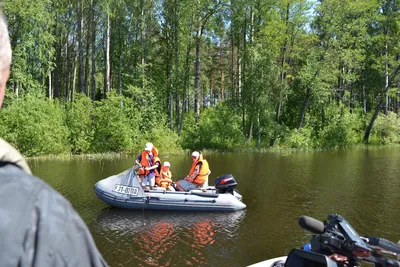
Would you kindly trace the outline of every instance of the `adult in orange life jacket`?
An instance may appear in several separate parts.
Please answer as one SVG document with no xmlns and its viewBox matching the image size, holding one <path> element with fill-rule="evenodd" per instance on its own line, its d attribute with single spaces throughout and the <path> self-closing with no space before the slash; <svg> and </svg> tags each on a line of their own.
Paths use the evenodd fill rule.
<svg viewBox="0 0 400 267">
<path fill-rule="evenodd" d="M 190 190 L 202 188 L 204 184 L 208 184 L 208 175 L 211 173 L 208 162 L 206 161 L 198 151 L 194 151 L 191 156 L 193 161 L 189 174 L 184 179 L 177 182 L 175 187 L 180 191 L 190 191 Z"/>
<path fill-rule="evenodd" d="M 175 191 L 174 187 L 172 185 L 172 175 L 170 169 L 170 163 L 166 161 L 167 162 L 164 162 L 162 169 L 161 167 L 160 175 L 157 180 L 157 176 L 156 178 L 156 183 L 157 185 L 170 191 Z"/>
<path fill-rule="evenodd" d="M 146 143 L 145 148 L 145 149 L 138 157 L 136 161 L 136 164 L 138 164 L 142 167 L 138 169 L 138 174 L 141 179 L 141 184 L 143 189 L 146 190 L 147 184 L 149 184 L 151 190 L 152 188 L 153 190 L 155 183 L 155 171 L 159 166 L 159 162 L 155 161 L 155 159 L 154 155 L 152 151 L 154 147 L 152 143 Z"/>
</svg>

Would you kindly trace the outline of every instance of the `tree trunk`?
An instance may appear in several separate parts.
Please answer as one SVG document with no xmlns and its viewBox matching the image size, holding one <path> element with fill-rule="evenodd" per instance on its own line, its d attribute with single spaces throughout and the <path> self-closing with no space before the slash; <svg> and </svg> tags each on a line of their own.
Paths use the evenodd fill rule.
<svg viewBox="0 0 400 267">
<path fill-rule="evenodd" d="M 237 98 L 236 86 L 235 77 L 235 59 L 234 52 L 235 52 L 234 45 L 234 39 L 233 30 L 231 29 L 231 67 L 231 80 L 232 96 L 234 100 L 235 105 L 236 104 Z"/>
<path fill-rule="evenodd" d="M 397 99 L 395 103 L 395 113 L 398 114 L 399 114 L 399 106 L 400 102 L 399 98 L 400 100 L 400 95 L 399 90 L 397 94 L 396 93 Z M 398 81 L 397 83 L 397 88 L 399 88 L 399 84 L 400 85 Z"/>
<path fill-rule="evenodd" d="M 188 99 L 187 93 L 187 89 L 189 81 L 190 61 L 191 45 L 190 40 L 187 46 L 186 55 L 185 65 L 184 69 L 185 69 L 183 86 L 182 103 L 182 108 L 179 125 L 178 128 L 178 135 L 181 135 L 182 127 Z"/>
<path fill-rule="evenodd" d="M 220 96 L 222 103 L 224 100 L 224 93 L 225 95 L 224 89 L 225 75 L 224 70 L 224 66 L 223 51 L 222 40 L 220 43 L 220 60 L 219 64 L 220 68 Z"/>
<path fill-rule="evenodd" d="M 277 102 L 275 121 L 274 131 L 272 139 L 270 141 L 270 147 L 273 147 L 275 143 L 277 136 L 277 128 L 280 123 L 281 110 L 282 102 L 282 90 L 284 89 L 285 85 L 285 80 L 286 72 L 285 67 L 286 59 L 286 55 L 288 48 L 288 41 L 285 37 L 285 39 L 281 48 L 281 52 L 280 69 L 281 69 L 280 76 L 280 82 L 281 88 L 279 88 L 279 92 L 277 98 Z M 286 9 L 285 26 L 285 33 L 287 37 L 289 30 L 290 8 L 290 3 L 287 3 Z"/>
<path fill-rule="evenodd" d="M 244 86 L 246 63 L 247 58 L 246 47 L 246 36 L 247 22 L 247 18 L 246 15 L 244 20 L 243 41 L 243 57 L 244 58 L 240 59 L 241 67 L 240 75 L 241 83 L 239 87 L 241 92 L 242 112 L 242 128 L 243 134 L 245 137 L 246 133 L 246 102 L 245 100 L 246 96 L 244 90 Z"/>
<path fill-rule="evenodd" d="M 178 125 L 180 121 L 180 107 L 179 90 L 178 92 L 179 84 L 179 51 L 180 53 L 179 46 L 179 11 L 180 7 L 179 4 L 179 0 L 175 0 L 174 3 L 174 40 L 175 62 L 174 80 L 175 104 L 175 109 L 176 119 L 175 121 Z"/>
<path fill-rule="evenodd" d="M 207 23 L 208 19 L 214 14 L 215 10 L 215 9 L 208 11 L 205 16 L 198 21 L 198 26 L 196 40 L 196 49 L 195 70 L 195 103 L 195 120 L 197 124 L 200 118 L 200 92 L 200 62 L 201 48 L 200 44 L 204 28 Z M 221 4 L 220 3 L 219 1 L 217 5 Z"/>
<path fill-rule="evenodd" d="M 78 45 L 79 61 L 79 66 L 78 71 L 79 69 L 78 76 L 78 92 L 80 92 L 80 93 L 84 91 L 83 87 L 84 82 L 84 78 L 83 49 L 83 18 L 82 1 L 78 2 L 78 27 L 77 31 L 78 31 L 77 41 Z"/>
<path fill-rule="evenodd" d="M 166 90 L 168 94 L 168 111 L 170 128 L 171 132 L 174 128 L 174 124 L 173 111 L 174 111 L 173 107 L 174 101 L 173 96 L 172 75 L 173 62 L 172 64 L 173 57 L 173 47 L 171 47 L 172 41 L 173 40 L 169 39 L 171 36 L 168 31 L 167 35 L 166 40 L 167 38 L 167 68 L 166 72 L 167 80 L 167 86 Z"/>
<path fill-rule="evenodd" d="M 91 7 L 89 7 L 87 15 L 87 23 L 86 30 L 87 34 L 86 39 L 86 48 L 85 67 L 85 75 L 83 91 L 86 96 L 88 96 L 88 87 L 89 81 L 90 63 L 90 42 L 91 38 L 90 33 L 91 33 L 90 28 L 93 23 L 92 20 L 91 22 L 92 17 L 91 13 L 92 11 Z"/>
<path fill-rule="evenodd" d="M 91 78 L 91 96 L 93 101 L 95 100 L 96 94 L 96 80 L 95 76 L 96 70 L 96 31 L 95 12 L 95 4 L 92 0 L 92 7 L 91 5 L 92 13 L 92 30 L 91 28 L 92 33 L 91 37 L 92 37 L 92 59 Z"/>
<path fill-rule="evenodd" d="M 276 108 L 276 115 L 275 120 L 274 131 L 273 136 L 270 141 L 270 147 L 272 147 L 276 144 L 275 143 L 277 136 L 277 128 L 280 123 L 281 107 L 282 103 L 280 99 L 278 99 L 278 102 Z"/>
<path fill-rule="evenodd" d="M 48 95 L 49 99 L 52 99 L 53 98 L 52 85 L 52 77 L 51 70 L 49 70 L 48 78 L 49 82 L 48 87 Z"/>
<path fill-rule="evenodd" d="M 110 92 L 110 18 L 109 11 L 107 11 L 106 25 L 105 42 L 105 75 L 104 94 L 104 98 L 106 98 L 108 93 Z"/>
<path fill-rule="evenodd" d="M 379 113 L 379 111 L 382 105 L 386 98 L 385 95 L 390 87 L 391 86 L 391 82 L 392 81 L 388 80 L 387 87 L 384 89 L 376 107 L 374 113 L 366 130 L 364 135 L 363 142 L 364 144 L 368 144 L 369 140 L 369 137 L 374 123 Z M 395 78 L 400 70 L 400 64 L 396 69 L 392 75 Z"/>
<path fill-rule="evenodd" d="M 297 129 L 299 129 L 303 127 L 304 119 L 305 119 L 305 115 L 309 100 L 311 96 L 311 91 L 310 87 L 307 87 L 306 95 L 304 100 L 303 105 L 301 110 L 299 122 L 297 126 Z"/>
<path fill-rule="evenodd" d="M 123 80 L 122 76 L 123 60 L 123 47 L 122 49 L 123 38 L 122 34 L 121 27 L 118 27 L 118 39 L 119 37 L 118 46 L 119 51 L 118 64 L 119 64 L 118 69 L 118 89 L 119 95 L 122 95 L 122 90 L 123 84 L 122 86 Z"/>
<path fill-rule="evenodd" d="M 194 88 L 195 116 L 195 122 L 197 123 L 199 122 L 200 114 L 200 100 L 199 102 L 200 94 L 200 46 L 201 30 L 201 26 L 199 26 L 199 27 L 196 38 L 196 56 L 194 68 L 195 68 L 195 75 Z"/>
<path fill-rule="evenodd" d="M 70 46 L 68 38 L 66 40 L 65 48 L 66 60 L 66 65 L 65 70 L 66 68 L 65 75 L 65 93 L 64 91 L 65 96 L 65 100 L 68 101 L 69 99 L 69 85 L 70 79 L 69 81 L 70 73 L 70 69 L 71 61 L 70 63 L 71 51 Z M 69 32 L 68 31 L 67 37 L 68 37 L 69 36 Z"/>
<path fill-rule="evenodd" d="M 389 52 L 388 49 L 388 45 L 386 42 L 385 47 L 385 88 L 388 88 L 389 82 L 389 73 L 388 68 L 389 70 L 388 63 L 388 56 Z M 389 95 L 386 95 L 385 100 L 386 103 L 384 109 L 384 114 L 386 114 L 388 113 L 389 99 Z"/>
<path fill-rule="evenodd" d="M 214 91 L 213 93 L 215 84 L 214 73 L 214 68 L 215 67 L 211 66 L 210 75 L 210 106 L 213 106 L 214 104 Z"/>
<path fill-rule="evenodd" d="M 74 100 L 74 93 L 76 89 L 76 84 L 77 68 L 77 63 L 78 59 L 77 56 L 78 56 L 75 52 L 73 67 L 73 76 L 71 89 L 70 98 L 71 102 L 75 101 Z M 77 43 L 76 43 L 77 45 L 79 44 Z"/>
<path fill-rule="evenodd" d="M 247 141 L 248 143 L 251 142 L 253 134 L 253 118 L 251 115 L 250 118 L 251 116 L 250 121 L 250 125 L 248 135 Z"/>
<path fill-rule="evenodd" d="M 257 138 L 257 148 L 259 149 L 261 146 L 261 136 L 260 121 L 260 114 L 258 111 L 257 116 L 257 127 L 258 131 Z"/>
<path fill-rule="evenodd" d="M 140 34 L 141 54 L 141 62 L 142 88 L 144 91 L 145 85 L 145 66 L 146 62 L 145 47 L 145 30 L 146 24 L 145 26 L 145 21 L 144 8 L 145 10 L 144 4 L 144 0 L 140 0 L 140 7 L 141 11 L 140 22 Z"/>
<path fill-rule="evenodd" d="M 379 113 L 379 111 L 381 107 L 382 101 L 380 101 L 375 108 L 375 110 L 373 115 L 366 130 L 364 135 L 363 142 L 364 144 L 368 144 L 369 140 L 369 137 L 374 123 Z"/>
<path fill-rule="evenodd" d="M 367 112 L 367 98 L 366 91 L 365 80 L 363 76 L 362 83 L 362 93 L 363 109 L 365 115 Z"/>
<path fill-rule="evenodd" d="M 18 100 L 19 94 L 19 83 L 17 82 L 15 82 L 15 94 Z"/>
<path fill-rule="evenodd" d="M 207 91 L 206 84 L 203 84 L 202 87 L 201 93 L 201 97 L 203 101 L 201 102 L 203 103 L 201 107 L 200 108 L 200 109 L 208 106 L 207 101 Z"/>
</svg>

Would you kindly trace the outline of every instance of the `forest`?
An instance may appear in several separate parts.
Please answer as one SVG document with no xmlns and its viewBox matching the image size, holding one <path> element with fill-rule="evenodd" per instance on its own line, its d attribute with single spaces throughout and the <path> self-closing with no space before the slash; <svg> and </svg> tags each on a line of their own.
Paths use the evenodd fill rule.
<svg viewBox="0 0 400 267">
<path fill-rule="evenodd" d="M 13 54 L 13 61 L 4 104 L 0 112 L 0 135 L 27 156 L 121 152 L 136 152 L 142 150 L 145 142 L 151 141 L 164 153 L 178 152 L 187 149 L 230 151 L 249 149 L 333 149 L 369 145 L 395 145 L 400 143 L 400 121 L 399 117 L 400 95 L 400 2 L 392 0 L 115 0 L 4 0 L 3 12 L 7 18 Z"/>
</svg>

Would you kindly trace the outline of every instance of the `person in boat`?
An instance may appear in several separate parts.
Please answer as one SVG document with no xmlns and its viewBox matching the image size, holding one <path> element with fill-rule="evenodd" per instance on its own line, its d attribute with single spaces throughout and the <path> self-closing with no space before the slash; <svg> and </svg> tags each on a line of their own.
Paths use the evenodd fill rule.
<svg viewBox="0 0 400 267">
<path fill-rule="evenodd" d="M 174 187 L 172 185 L 173 181 L 172 180 L 172 175 L 170 169 L 170 163 L 166 161 L 163 165 L 161 169 L 160 175 L 157 180 L 157 177 L 156 179 L 156 183 L 157 185 L 170 191 L 175 191 Z"/>
<path fill-rule="evenodd" d="M 159 167 L 155 168 L 155 184 L 158 185 L 157 181 L 161 180 L 160 179 L 162 166 L 160 158 L 158 156 L 158 150 L 157 153 L 152 152 L 154 156 L 153 159 L 153 165 L 157 165 Z M 153 149 L 154 151 L 154 147 L 153 145 Z"/>
<path fill-rule="evenodd" d="M 209 164 L 198 151 L 194 151 L 191 155 L 193 162 L 189 174 L 182 180 L 181 180 L 176 183 L 176 189 L 180 191 L 189 191 L 195 189 L 205 189 L 204 186 L 208 184 L 208 177 L 211 172 L 209 168 Z"/>
<path fill-rule="evenodd" d="M 147 189 L 147 184 L 149 184 L 150 190 L 154 189 L 155 183 L 155 181 L 156 169 L 159 168 L 160 162 L 155 160 L 158 158 L 158 151 L 157 154 L 153 153 L 154 149 L 154 148 L 153 144 L 149 142 L 150 143 L 146 143 L 144 151 L 139 155 L 135 163 L 141 166 L 138 170 L 138 175 L 141 181 L 141 185 L 144 191 L 145 190 Z"/>
<path fill-rule="evenodd" d="M 0 228 L 0 252 L 1 266 L 107 266 L 94 241 L 86 225 L 67 199 L 38 177 L 33 176 L 27 162 L 17 150 L 4 140 L 0 138 L 0 215 L 1 219 Z M 9 74 L 12 55 L 7 26 L 0 9 L 0 107 L 2 106 L 6 84 Z"/>
</svg>

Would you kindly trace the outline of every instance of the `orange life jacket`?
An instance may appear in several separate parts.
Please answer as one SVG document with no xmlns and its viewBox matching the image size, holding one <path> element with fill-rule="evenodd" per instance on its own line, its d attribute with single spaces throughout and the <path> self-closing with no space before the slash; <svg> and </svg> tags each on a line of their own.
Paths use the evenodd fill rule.
<svg viewBox="0 0 400 267">
<path fill-rule="evenodd" d="M 158 150 L 155 146 L 153 146 L 152 151 L 151 151 L 154 157 L 154 158 L 158 158 L 158 153 L 159 155 Z"/>
<path fill-rule="evenodd" d="M 155 166 L 153 165 L 157 163 L 155 162 L 159 162 L 158 168 L 156 169 L 155 170 L 155 175 L 158 176 L 159 176 L 159 174 L 161 163 L 160 159 L 158 157 L 158 150 L 154 145 L 151 152 L 153 156 L 153 161 L 151 165 L 150 164 L 149 153 L 148 155 L 146 151 L 143 151 L 141 154 L 141 160 L 140 165 L 141 163 L 142 167 L 138 169 L 138 175 L 144 175 L 144 176 L 148 175 L 150 171 L 146 171 L 144 167 L 148 167 Z"/>
<path fill-rule="evenodd" d="M 144 150 L 141 154 L 141 160 L 140 165 L 141 163 L 142 167 L 138 169 L 138 175 L 145 175 L 145 176 L 149 174 L 149 171 L 147 171 L 146 172 L 145 167 L 150 167 L 153 165 L 150 162 L 150 158 L 148 153 L 145 151 Z"/>
<path fill-rule="evenodd" d="M 201 185 L 206 181 L 209 174 L 209 166 L 208 162 L 204 159 L 203 158 L 201 154 L 200 153 L 198 160 L 193 163 L 190 170 L 189 175 L 192 175 L 194 172 L 196 167 L 200 162 L 201 164 L 201 166 L 197 176 L 193 179 L 193 183 Z"/>
<path fill-rule="evenodd" d="M 160 175 L 157 180 L 157 176 L 156 178 L 156 183 L 160 186 L 164 188 L 168 188 L 172 183 L 172 176 L 171 171 L 167 170 L 167 168 L 163 166 L 161 169 Z"/>
</svg>

